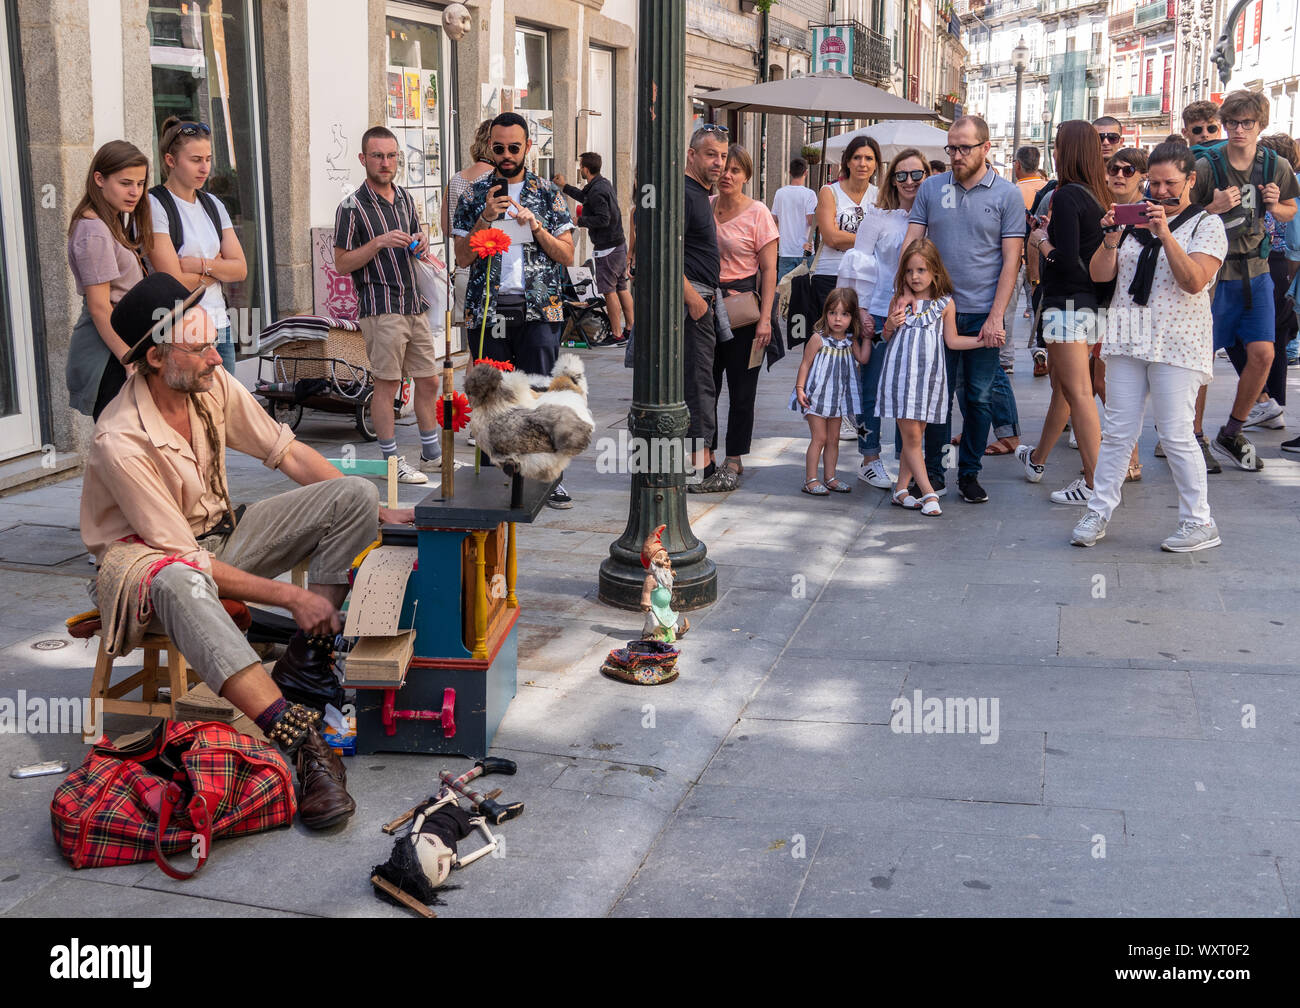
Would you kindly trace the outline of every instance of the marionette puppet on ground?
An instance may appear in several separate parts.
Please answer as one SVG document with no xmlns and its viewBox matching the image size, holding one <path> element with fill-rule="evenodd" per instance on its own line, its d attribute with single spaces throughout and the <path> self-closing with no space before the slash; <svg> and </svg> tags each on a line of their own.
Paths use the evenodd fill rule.
<svg viewBox="0 0 1300 1008">
<path fill-rule="evenodd" d="M 468 427 L 478 447 L 508 475 L 550 483 L 559 478 L 571 461 L 589 447 L 595 426 L 587 405 L 587 385 L 583 363 L 576 354 L 560 354 L 550 376 L 532 376 L 484 362 L 476 363 L 466 374 L 464 389 L 472 410 Z M 535 391 L 533 386 L 545 384 L 545 391 Z"/>
<path fill-rule="evenodd" d="M 661 525 L 645 541 L 641 553 L 641 562 L 648 572 L 644 581 L 641 605 L 646 614 L 641 640 L 628 642 L 626 647 L 612 650 L 602 667 L 602 673 L 612 678 L 640 685 L 658 685 L 673 681 L 679 675 L 676 664 L 680 651 L 675 642 L 689 630 L 689 620 L 671 609 L 672 591 L 675 577 L 668 552 L 662 543 L 661 535 L 667 526 Z"/>
</svg>

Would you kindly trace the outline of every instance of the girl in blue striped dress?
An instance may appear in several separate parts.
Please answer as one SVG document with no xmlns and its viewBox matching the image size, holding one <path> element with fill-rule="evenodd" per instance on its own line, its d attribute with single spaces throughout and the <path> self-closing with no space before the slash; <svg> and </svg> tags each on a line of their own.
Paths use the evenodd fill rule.
<svg viewBox="0 0 1300 1008">
<path fill-rule="evenodd" d="M 950 404 L 944 348 L 970 349 L 980 345 L 979 336 L 958 336 L 955 323 L 956 309 L 952 299 L 952 284 L 934 243 L 924 238 L 912 242 L 903 252 L 895 279 L 894 298 L 883 332 L 885 347 L 877 398 L 877 415 L 896 420 L 902 443 L 898 479 L 891 503 L 933 517 L 942 515 L 938 497 L 928 479 L 923 453 L 925 424 L 944 422 Z M 909 480 L 914 478 L 922 494 L 919 500 L 908 492 Z M 905 294 L 915 300 L 903 304 Z"/>
<path fill-rule="evenodd" d="M 867 363 L 872 345 L 863 332 L 856 293 L 853 289 L 840 287 L 831 291 L 825 300 L 823 314 L 806 345 L 790 401 L 790 409 L 803 413 L 809 425 L 811 438 L 806 455 L 806 479 L 802 491 L 810 495 L 825 496 L 831 492 L 850 493 L 851 487 L 836 477 L 841 416 L 854 416 L 862 412 L 858 365 Z M 818 459 L 822 461 L 824 480 L 817 480 Z"/>
</svg>

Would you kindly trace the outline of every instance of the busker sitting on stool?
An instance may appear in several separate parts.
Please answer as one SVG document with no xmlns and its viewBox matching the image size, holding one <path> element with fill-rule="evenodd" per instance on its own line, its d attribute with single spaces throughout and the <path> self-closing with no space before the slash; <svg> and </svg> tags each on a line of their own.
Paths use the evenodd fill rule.
<svg viewBox="0 0 1300 1008">
<path fill-rule="evenodd" d="M 380 509 L 376 486 L 364 478 L 344 476 L 317 452 L 297 440 L 288 426 L 274 422 L 249 392 L 222 368 L 214 322 L 197 303 L 203 288 L 191 293 L 169 275 L 155 272 L 126 294 L 112 312 L 112 327 L 131 348 L 123 362 L 137 369 L 97 421 L 85 471 L 81 509 L 81 537 L 99 565 L 92 593 L 103 617 L 105 639 L 125 643 L 122 654 L 137 644 L 151 615 L 211 690 L 251 717 L 267 737 L 296 760 L 301 792 L 299 808 L 304 825 L 318 829 L 343 821 L 355 812 L 342 763 L 319 734 L 317 712 L 287 701 L 219 600 L 219 596 L 286 608 L 300 629 L 281 663 L 333 662 L 328 640 L 342 628 L 339 608 L 347 594 L 349 569 L 355 557 L 376 538 L 377 522 L 411 522 L 414 512 Z M 249 505 L 238 518 L 229 497 L 225 463 L 226 446 L 258 458 L 302 487 Z M 308 589 L 272 579 L 310 557 Z"/>
</svg>

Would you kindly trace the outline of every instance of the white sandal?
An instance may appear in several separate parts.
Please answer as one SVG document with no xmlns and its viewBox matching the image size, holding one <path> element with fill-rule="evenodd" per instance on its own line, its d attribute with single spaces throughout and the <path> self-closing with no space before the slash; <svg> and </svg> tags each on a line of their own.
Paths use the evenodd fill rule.
<svg viewBox="0 0 1300 1008">
<path fill-rule="evenodd" d="M 891 503 L 896 506 L 911 510 L 915 510 L 921 508 L 921 503 L 909 493 L 907 489 L 902 489 L 894 492 L 891 496 Z"/>
<path fill-rule="evenodd" d="M 920 509 L 922 514 L 929 517 L 936 517 L 942 515 L 938 494 L 932 492 L 923 496 L 920 500 Z"/>
</svg>

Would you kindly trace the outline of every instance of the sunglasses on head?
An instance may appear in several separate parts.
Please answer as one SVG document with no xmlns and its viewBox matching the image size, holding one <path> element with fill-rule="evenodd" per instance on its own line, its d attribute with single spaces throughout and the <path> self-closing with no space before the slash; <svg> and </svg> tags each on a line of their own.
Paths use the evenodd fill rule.
<svg viewBox="0 0 1300 1008">
<path fill-rule="evenodd" d="M 1217 133 L 1219 129 L 1218 123 L 1210 123 L 1202 125 L 1189 127 L 1189 132 L 1195 136 L 1199 136 L 1203 133 L 1209 135 L 1213 135 Z"/>
<path fill-rule="evenodd" d="M 728 134 L 729 130 L 727 126 L 719 124 L 705 124 L 697 128 L 699 132 Z"/>
<path fill-rule="evenodd" d="M 1100 141 L 1112 144 L 1120 142 L 1121 138 L 1122 138 L 1120 133 L 1110 132 L 1099 132 L 1098 134 Z"/>
<path fill-rule="evenodd" d="M 1137 171 L 1136 167 L 1130 164 L 1117 163 L 1107 167 L 1107 175 L 1116 176 L 1121 174 L 1126 178 L 1131 178 Z"/>
<path fill-rule="evenodd" d="M 895 171 L 893 175 L 894 181 L 901 184 L 910 178 L 913 181 L 920 181 L 926 176 L 926 172 L 919 169 L 904 171 Z"/>
<path fill-rule="evenodd" d="M 496 143 L 491 146 L 492 152 L 498 156 L 505 154 L 508 150 L 511 155 L 518 155 L 523 149 L 524 145 L 519 143 L 506 144 Z"/>
</svg>

